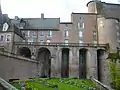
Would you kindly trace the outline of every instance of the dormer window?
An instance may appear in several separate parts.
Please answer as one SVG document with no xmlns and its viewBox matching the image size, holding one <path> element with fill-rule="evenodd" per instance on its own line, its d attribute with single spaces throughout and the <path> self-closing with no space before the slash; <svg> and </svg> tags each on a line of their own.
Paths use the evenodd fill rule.
<svg viewBox="0 0 120 90">
<path fill-rule="evenodd" d="M 26 23 L 22 18 L 20 21 L 20 29 L 23 29 L 25 27 Z"/>
</svg>

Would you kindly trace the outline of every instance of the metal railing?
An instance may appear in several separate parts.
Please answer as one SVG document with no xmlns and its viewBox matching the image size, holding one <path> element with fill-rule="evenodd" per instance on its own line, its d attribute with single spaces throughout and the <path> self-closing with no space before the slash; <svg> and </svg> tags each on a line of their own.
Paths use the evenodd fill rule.
<svg viewBox="0 0 120 90">
<path fill-rule="evenodd" d="M 93 78 L 91 78 L 91 79 L 98 89 L 99 90 L 115 90 L 110 87 L 104 84 L 97 80 Z"/>
<path fill-rule="evenodd" d="M 87 43 L 60 43 L 58 42 L 54 43 L 40 42 L 14 42 L 15 45 L 23 45 L 36 46 L 62 46 L 75 47 L 106 47 L 109 45 L 107 44 L 101 44 Z"/>
</svg>

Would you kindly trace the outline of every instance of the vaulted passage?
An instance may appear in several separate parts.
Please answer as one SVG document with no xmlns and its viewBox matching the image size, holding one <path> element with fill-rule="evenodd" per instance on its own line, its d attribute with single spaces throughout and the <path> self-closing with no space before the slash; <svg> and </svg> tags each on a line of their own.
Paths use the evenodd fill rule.
<svg viewBox="0 0 120 90">
<path fill-rule="evenodd" d="M 22 56 L 29 58 L 31 58 L 31 53 L 30 49 L 26 47 L 21 47 L 23 48 L 19 48 L 18 53 L 19 54 Z"/>
<path fill-rule="evenodd" d="M 39 62 L 40 60 L 40 68 L 41 68 L 40 72 L 40 76 L 43 77 L 50 77 L 51 71 L 51 57 L 50 59 L 51 54 L 49 50 L 46 48 L 40 48 L 38 54 L 38 58 L 37 58 Z"/>
<path fill-rule="evenodd" d="M 61 77 L 65 78 L 69 77 L 69 49 L 67 48 L 63 48 L 62 51 L 62 60 L 61 65 L 62 63 L 61 68 Z"/>
<path fill-rule="evenodd" d="M 87 55 L 87 51 L 89 50 L 85 49 L 80 49 L 79 52 L 79 78 L 86 79 L 86 67 Z"/>
<path fill-rule="evenodd" d="M 102 73 L 102 67 L 103 69 L 102 64 L 103 59 L 104 61 L 105 50 L 100 49 L 98 50 L 97 51 L 97 66 L 98 76 L 98 80 L 101 81 Z"/>
</svg>

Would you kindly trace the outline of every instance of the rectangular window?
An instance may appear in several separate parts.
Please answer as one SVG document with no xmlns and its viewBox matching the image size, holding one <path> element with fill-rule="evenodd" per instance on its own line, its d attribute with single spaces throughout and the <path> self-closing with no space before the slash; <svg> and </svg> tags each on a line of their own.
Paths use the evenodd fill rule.
<svg viewBox="0 0 120 90">
<path fill-rule="evenodd" d="M 30 31 L 27 31 L 26 33 L 26 37 L 29 37 L 30 35 Z"/>
<path fill-rule="evenodd" d="M 44 40 L 40 40 L 40 42 L 44 42 Z"/>
<path fill-rule="evenodd" d="M 52 37 L 52 31 L 48 31 L 48 36 L 51 37 Z"/>
<path fill-rule="evenodd" d="M 78 25 L 78 29 L 83 29 L 84 27 L 84 22 L 79 22 Z"/>
<path fill-rule="evenodd" d="M 68 39 L 65 39 L 64 41 L 65 45 L 68 45 Z"/>
<path fill-rule="evenodd" d="M 33 42 L 33 38 L 29 38 L 28 41 L 29 42 Z"/>
<path fill-rule="evenodd" d="M 5 37 L 3 36 L 5 35 L 0 35 L 0 41 L 3 42 Z"/>
<path fill-rule="evenodd" d="M 97 44 L 97 41 L 93 41 L 94 44 Z"/>
<path fill-rule="evenodd" d="M 11 42 L 11 34 L 8 34 L 6 37 L 6 42 Z"/>
<path fill-rule="evenodd" d="M 82 44 L 84 42 L 81 40 L 79 40 L 79 43 Z"/>
<path fill-rule="evenodd" d="M 64 42 L 67 43 L 68 43 L 68 39 L 65 39 Z"/>
<path fill-rule="evenodd" d="M 81 31 L 79 31 L 79 37 L 83 37 L 83 32 Z"/>
<path fill-rule="evenodd" d="M 44 36 L 44 32 L 42 31 L 40 31 L 40 36 Z"/>
<path fill-rule="evenodd" d="M 97 39 L 97 35 L 96 31 L 93 31 L 93 40 L 96 41 Z"/>
<path fill-rule="evenodd" d="M 67 29 L 66 31 L 65 29 L 64 33 L 64 37 L 68 37 L 69 34 Z"/>
<path fill-rule="evenodd" d="M 31 37 L 32 36 L 36 37 L 37 35 L 38 34 L 34 31 L 32 31 L 31 33 Z"/>
</svg>

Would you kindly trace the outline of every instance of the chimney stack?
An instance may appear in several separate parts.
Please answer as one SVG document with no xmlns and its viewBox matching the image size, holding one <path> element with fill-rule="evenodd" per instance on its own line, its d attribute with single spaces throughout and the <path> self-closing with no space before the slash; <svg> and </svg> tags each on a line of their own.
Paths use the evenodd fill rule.
<svg viewBox="0 0 120 90">
<path fill-rule="evenodd" d="M 44 13 L 41 13 L 41 19 L 44 19 Z"/>
</svg>

